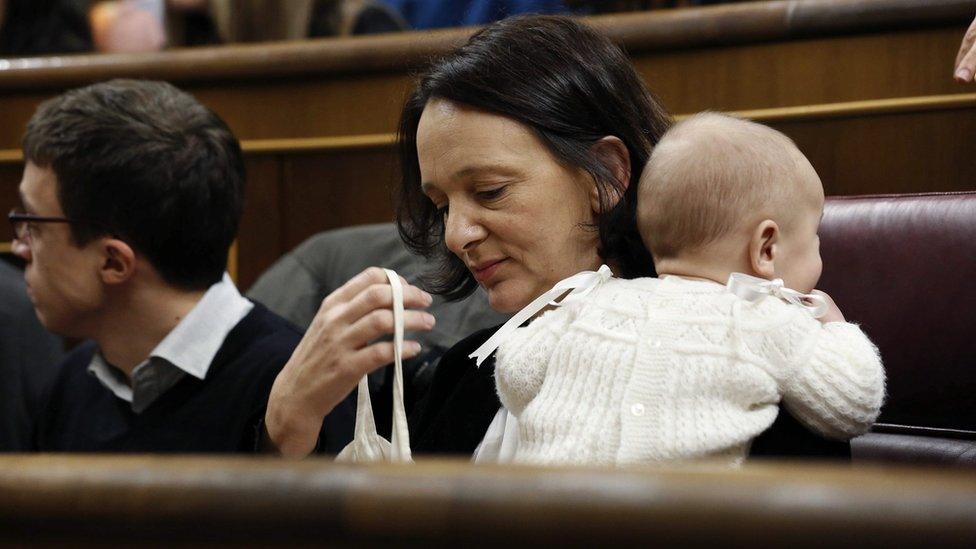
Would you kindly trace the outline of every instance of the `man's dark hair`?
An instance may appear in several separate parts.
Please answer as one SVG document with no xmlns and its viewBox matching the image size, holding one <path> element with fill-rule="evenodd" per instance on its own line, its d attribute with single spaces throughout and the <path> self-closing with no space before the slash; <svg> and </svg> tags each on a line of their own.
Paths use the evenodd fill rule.
<svg viewBox="0 0 976 549">
<path fill-rule="evenodd" d="M 100 236 L 113 235 L 126 241 L 139 253 L 144 254 L 168 284 L 184 289 L 203 289 L 220 280 L 227 264 L 228 250 L 235 237 L 242 211 L 245 176 L 241 147 L 229 128 L 219 117 L 188 94 L 165 82 L 124 80 L 115 80 L 72 90 L 43 103 L 28 124 L 23 143 L 25 160 L 53 170 L 58 181 L 57 196 L 66 217 L 85 221 L 71 225 L 73 240 L 79 247 Z"/>
<path fill-rule="evenodd" d="M 560 163 L 585 170 L 594 178 L 603 204 L 609 205 L 622 189 L 609 168 L 594 152 L 591 146 L 606 136 L 617 136 L 629 150 L 631 167 L 630 185 L 614 207 L 605 207 L 595 222 L 600 237 L 599 255 L 606 261 L 618 263 L 623 277 L 654 276 L 653 262 L 637 231 L 635 214 L 638 180 L 652 148 L 671 123 L 668 113 L 648 91 L 623 52 L 607 38 L 571 18 L 555 16 L 531 16 L 506 19 L 478 31 L 463 46 L 438 61 L 421 76 L 418 85 L 404 106 L 398 134 L 402 179 L 398 193 L 397 222 L 402 238 L 410 249 L 440 262 L 440 269 L 426 282 L 430 290 L 456 300 L 471 294 L 478 285 L 462 261 L 445 248 L 443 218 L 422 191 L 416 141 L 419 120 L 428 101 L 438 97 L 510 118 L 532 129 Z"/>
</svg>

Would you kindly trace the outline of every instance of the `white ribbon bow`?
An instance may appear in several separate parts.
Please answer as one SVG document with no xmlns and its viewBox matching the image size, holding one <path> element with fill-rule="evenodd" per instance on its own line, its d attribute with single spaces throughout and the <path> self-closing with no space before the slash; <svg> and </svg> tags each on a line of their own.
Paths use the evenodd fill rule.
<svg viewBox="0 0 976 549">
<path fill-rule="evenodd" d="M 512 332 L 547 306 L 561 306 L 582 298 L 614 275 L 607 265 L 601 265 L 598 271 L 582 271 L 559 282 L 550 290 L 538 297 L 517 313 L 468 357 L 476 359 L 476 365 L 480 367 L 483 361 L 489 357 Z M 559 302 L 552 301 L 568 291 L 570 292 Z"/>
<path fill-rule="evenodd" d="M 823 297 L 812 294 L 803 294 L 797 291 L 785 287 L 782 279 L 768 280 L 741 273 L 731 273 L 727 283 L 727 289 L 735 295 L 749 302 L 755 302 L 767 295 L 772 295 L 793 304 L 801 306 L 815 318 L 819 318 L 827 312 L 828 304 Z"/>
</svg>

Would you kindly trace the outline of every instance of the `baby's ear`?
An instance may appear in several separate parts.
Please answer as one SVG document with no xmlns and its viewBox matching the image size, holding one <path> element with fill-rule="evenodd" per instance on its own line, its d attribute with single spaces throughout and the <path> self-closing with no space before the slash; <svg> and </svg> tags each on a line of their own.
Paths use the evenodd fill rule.
<svg viewBox="0 0 976 549">
<path fill-rule="evenodd" d="M 775 272 L 775 260 L 777 260 L 779 232 L 778 226 L 773 220 L 767 219 L 760 222 L 754 229 L 749 245 L 749 257 L 750 265 L 755 275 L 763 278 L 770 279 L 774 278 Z"/>
<path fill-rule="evenodd" d="M 624 143 L 618 138 L 614 136 L 605 136 L 592 145 L 591 149 L 595 155 L 608 169 L 615 181 L 614 187 L 618 193 L 615 197 L 611 193 L 612 203 L 605 205 L 601 203 L 599 190 L 595 184 L 590 190 L 591 207 L 594 212 L 601 213 L 605 210 L 614 206 L 629 186 L 631 174 L 629 151 Z"/>
</svg>

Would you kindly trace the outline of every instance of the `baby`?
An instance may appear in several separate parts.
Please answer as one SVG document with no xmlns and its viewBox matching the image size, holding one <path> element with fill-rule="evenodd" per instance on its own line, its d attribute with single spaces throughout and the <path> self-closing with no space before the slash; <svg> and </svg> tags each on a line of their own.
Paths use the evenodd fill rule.
<svg viewBox="0 0 976 549">
<path fill-rule="evenodd" d="M 496 357 L 496 384 L 502 403 L 518 419 L 515 461 L 534 463 L 622 464 L 716 457 L 738 465 L 747 455 L 751 441 L 774 423 L 781 402 L 805 425 L 829 438 L 846 439 L 865 433 L 877 417 L 884 395 L 884 373 L 877 350 L 857 325 L 848 323 L 828 295 L 813 291 L 822 271 L 817 232 L 824 209 L 824 191 L 815 170 L 789 138 L 767 126 L 708 112 L 676 124 L 657 145 L 643 173 L 639 189 L 638 223 L 643 240 L 653 254 L 659 278 L 605 280 L 585 295 L 547 312 L 500 344 Z"/>
</svg>

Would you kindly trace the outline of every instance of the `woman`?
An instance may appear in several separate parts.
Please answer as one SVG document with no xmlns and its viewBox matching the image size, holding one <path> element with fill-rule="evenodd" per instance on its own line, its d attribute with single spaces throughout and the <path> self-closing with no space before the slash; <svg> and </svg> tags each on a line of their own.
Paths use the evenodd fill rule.
<svg viewBox="0 0 976 549">
<path fill-rule="evenodd" d="M 557 17 L 525 17 L 506 20 L 486 27 L 460 48 L 437 63 L 425 75 L 403 109 L 399 136 L 403 178 L 398 201 L 398 226 L 407 245 L 439 263 L 439 268 L 429 285 L 435 292 L 459 299 L 483 285 L 495 310 L 514 313 L 564 277 L 608 263 L 619 277 L 654 276 L 653 263 L 638 234 L 634 218 L 637 180 L 653 146 L 669 125 L 670 117 L 645 88 L 624 54 L 607 39 L 572 19 Z M 389 343 L 366 344 L 393 329 L 390 294 L 380 270 L 366 271 L 328 297 L 297 351 L 276 380 L 265 421 L 271 442 L 285 455 L 299 456 L 312 452 L 323 416 L 355 387 L 362 374 L 393 361 Z M 495 393 L 490 360 L 478 369 L 466 356 L 490 335 L 490 330 L 471 335 L 443 356 L 425 400 L 411 415 L 412 444 L 416 452 L 470 454 L 479 444 L 500 406 Z M 405 320 L 407 330 L 429 329 L 435 320 L 421 311 L 411 311 Z M 431 299 L 421 289 L 405 287 L 405 306 L 425 307 Z M 408 341 L 404 355 L 415 356 L 420 347 Z"/>
</svg>

